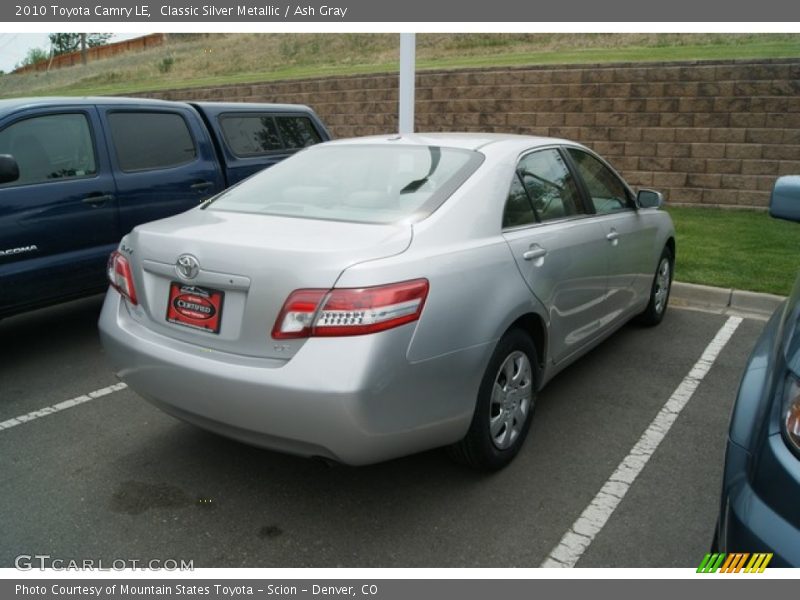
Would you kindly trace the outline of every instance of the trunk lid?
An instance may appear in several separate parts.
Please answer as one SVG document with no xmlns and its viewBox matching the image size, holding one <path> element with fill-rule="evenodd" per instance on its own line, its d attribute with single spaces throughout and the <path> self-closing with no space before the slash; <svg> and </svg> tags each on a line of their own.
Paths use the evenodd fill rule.
<svg viewBox="0 0 800 600">
<path fill-rule="evenodd" d="M 210 349 L 247 356 L 290 359 L 306 340 L 272 340 L 271 330 L 282 306 L 292 291 L 305 288 L 331 288 L 345 269 L 357 263 L 402 253 L 411 244 L 411 225 L 380 225 L 318 220 L 197 209 L 183 214 L 137 227 L 123 242 L 130 252 L 140 309 L 133 311 L 133 317 L 157 333 Z M 168 321 L 185 318 L 174 314 L 177 301 L 182 315 L 195 315 L 198 308 L 214 313 L 214 318 L 201 323 L 211 323 L 220 330 L 216 333 Z M 195 277 L 180 276 L 176 265 L 179 258 L 188 255 L 197 260 Z M 205 292 L 210 294 L 202 301 Z"/>
</svg>

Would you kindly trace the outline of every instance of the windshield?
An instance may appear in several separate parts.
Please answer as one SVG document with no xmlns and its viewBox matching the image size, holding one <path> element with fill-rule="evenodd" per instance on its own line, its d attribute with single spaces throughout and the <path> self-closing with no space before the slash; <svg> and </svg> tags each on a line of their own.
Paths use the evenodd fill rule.
<svg viewBox="0 0 800 600">
<path fill-rule="evenodd" d="M 484 156 L 474 151 L 434 146 L 397 145 L 323 145 L 311 147 L 263 171 L 217 197 L 208 209 L 297 217 L 369 223 L 391 223 L 425 218 L 440 206 L 482 163 Z"/>
</svg>

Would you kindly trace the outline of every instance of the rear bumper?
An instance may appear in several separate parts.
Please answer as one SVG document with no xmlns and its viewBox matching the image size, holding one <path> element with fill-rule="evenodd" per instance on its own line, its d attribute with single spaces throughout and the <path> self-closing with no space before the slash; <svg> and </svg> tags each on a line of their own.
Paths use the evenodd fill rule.
<svg viewBox="0 0 800 600">
<path fill-rule="evenodd" d="M 117 374 L 134 391 L 168 413 L 216 433 L 255 445 L 302 456 L 320 456 L 353 465 L 372 463 L 452 443 L 465 435 L 471 419 L 480 380 L 493 344 L 469 348 L 421 362 L 409 363 L 406 355 L 414 330 L 414 323 L 374 335 L 339 338 L 312 338 L 289 360 L 262 359 L 218 352 L 156 334 L 132 319 L 118 292 L 109 290 L 99 322 L 102 343 Z"/>
</svg>

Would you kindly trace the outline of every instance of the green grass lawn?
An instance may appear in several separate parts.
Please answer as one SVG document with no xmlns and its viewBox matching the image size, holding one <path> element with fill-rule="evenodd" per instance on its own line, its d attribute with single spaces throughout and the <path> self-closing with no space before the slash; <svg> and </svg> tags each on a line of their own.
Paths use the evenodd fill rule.
<svg viewBox="0 0 800 600">
<path fill-rule="evenodd" d="M 664 61 L 792 57 L 800 55 L 800 41 L 781 41 L 773 43 L 748 43 L 741 46 L 723 45 L 692 45 L 673 47 L 586 48 L 574 50 L 553 50 L 482 55 L 449 56 L 430 58 L 418 58 L 416 66 L 419 71 L 445 69 L 492 67 L 511 67 L 543 65 L 618 62 Z M 199 75 L 192 73 L 170 77 L 159 74 L 135 80 L 104 82 L 79 80 L 48 89 L 48 93 L 69 95 L 118 94 L 173 88 L 205 87 L 307 78 L 371 74 L 397 71 L 400 65 L 397 61 L 348 64 L 303 64 L 281 67 L 272 66 L 262 71 L 245 71 L 211 75 Z"/>
<path fill-rule="evenodd" d="M 249 83 L 291 79 L 396 72 L 398 67 L 398 34 L 318 34 L 171 34 L 168 43 L 142 52 L 127 53 L 86 65 L 35 73 L 6 75 L 0 78 L 0 97 L 17 97 L 35 95 L 121 94 L 175 88 Z M 641 61 L 690 61 L 708 59 L 748 59 L 800 57 L 800 35 L 794 34 L 475 34 L 431 34 L 417 35 L 417 66 L 418 70 Z"/>
<path fill-rule="evenodd" d="M 677 251 L 675 277 L 678 281 L 785 295 L 789 293 L 800 266 L 800 224 L 774 219 L 764 212 L 682 207 L 668 207 L 668 211 L 675 223 Z"/>
</svg>

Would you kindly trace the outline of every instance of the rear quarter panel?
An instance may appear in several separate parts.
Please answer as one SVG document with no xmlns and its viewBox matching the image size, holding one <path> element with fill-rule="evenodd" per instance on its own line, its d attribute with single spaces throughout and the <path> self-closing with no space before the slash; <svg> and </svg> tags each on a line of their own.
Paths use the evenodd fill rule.
<svg viewBox="0 0 800 600">
<path fill-rule="evenodd" d="M 425 306 L 406 356 L 410 362 L 418 362 L 477 346 L 486 345 L 489 355 L 495 343 L 515 320 L 526 313 L 543 311 L 521 278 L 505 241 L 499 237 L 438 247 L 433 251 L 412 248 L 400 256 L 361 264 L 345 271 L 337 283 L 337 287 L 356 287 L 425 277 L 431 285 Z"/>
<path fill-rule="evenodd" d="M 343 272 L 336 285 L 340 287 L 353 287 L 386 283 L 424 277 L 430 281 L 430 292 L 407 354 L 408 361 L 417 362 L 476 346 L 485 346 L 485 362 L 487 362 L 496 342 L 516 319 L 528 313 L 535 313 L 546 320 L 546 311 L 530 292 L 516 265 L 510 250 L 500 232 L 503 207 L 513 169 L 513 163 L 494 163 L 488 160 L 453 196 L 428 218 L 414 225 L 414 237 L 408 250 L 399 256 L 354 265 Z"/>
</svg>

